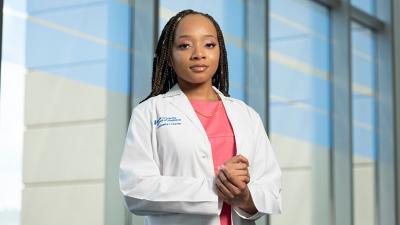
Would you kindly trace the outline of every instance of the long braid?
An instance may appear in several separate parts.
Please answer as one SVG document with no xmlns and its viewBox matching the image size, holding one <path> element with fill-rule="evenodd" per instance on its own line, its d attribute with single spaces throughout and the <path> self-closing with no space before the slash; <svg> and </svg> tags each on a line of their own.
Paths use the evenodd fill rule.
<svg viewBox="0 0 400 225">
<path fill-rule="evenodd" d="M 227 55 L 223 35 L 221 30 L 218 24 L 213 17 L 207 14 L 198 12 L 188 9 L 189 10 L 184 10 L 178 13 L 168 21 L 163 29 L 157 44 L 153 60 L 152 77 L 152 89 L 150 93 L 142 102 L 154 96 L 168 92 L 177 82 L 177 76 L 174 70 L 170 64 L 172 57 L 172 50 L 174 39 L 175 30 L 180 20 L 187 15 L 192 14 L 199 14 L 208 18 L 213 24 L 217 32 L 217 37 L 219 45 L 220 51 L 219 65 L 217 70 L 212 79 L 212 84 L 220 90 L 225 96 L 229 96 L 229 83 Z"/>
</svg>

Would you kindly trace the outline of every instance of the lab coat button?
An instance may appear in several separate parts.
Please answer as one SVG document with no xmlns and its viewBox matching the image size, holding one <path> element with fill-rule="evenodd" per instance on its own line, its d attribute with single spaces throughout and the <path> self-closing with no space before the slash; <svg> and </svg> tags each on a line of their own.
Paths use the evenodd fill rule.
<svg viewBox="0 0 400 225">
<path fill-rule="evenodd" d="M 206 154 L 202 154 L 202 156 L 200 157 L 204 158 L 208 158 Z"/>
</svg>

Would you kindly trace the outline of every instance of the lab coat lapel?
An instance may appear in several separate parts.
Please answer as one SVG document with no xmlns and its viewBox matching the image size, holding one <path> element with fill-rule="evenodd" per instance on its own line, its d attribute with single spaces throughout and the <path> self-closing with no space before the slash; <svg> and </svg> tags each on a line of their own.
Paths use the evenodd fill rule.
<svg viewBox="0 0 400 225">
<path fill-rule="evenodd" d="M 172 104 L 179 109 L 182 113 L 186 115 L 190 121 L 194 124 L 201 134 L 208 141 L 208 137 L 203 127 L 192 106 L 187 97 L 181 90 L 178 85 L 179 84 L 175 84 L 165 95 L 167 97 L 172 97 L 170 101 L 171 105 Z"/>
<path fill-rule="evenodd" d="M 189 101 L 186 95 L 183 93 L 178 84 L 176 84 L 163 96 L 167 97 L 171 97 L 170 102 L 189 118 L 189 119 L 197 128 L 201 134 L 207 141 L 209 143 L 207 134 Z M 235 106 L 233 100 L 223 95 L 223 93 L 216 88 L 217 87 L 212 86 L 213 88 L 218 94 L 223 104 L 227 114 L 227 116 L 232 126 L 235 138 L 237 154 L 242 154 L 242 137 L 240 128 L 241 124 L 241 116 L 239 111 L 235 109 Z"/>
</svg>

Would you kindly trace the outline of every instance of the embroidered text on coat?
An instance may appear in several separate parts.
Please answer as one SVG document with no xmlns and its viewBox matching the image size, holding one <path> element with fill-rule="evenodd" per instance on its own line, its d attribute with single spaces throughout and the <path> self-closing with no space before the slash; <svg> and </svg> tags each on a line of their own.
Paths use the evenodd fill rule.
<svg viewBox="0 0 400 225">
<path fill-rule="evenodd" d="M 182 123 L 182 119 L 178 118 L 174 116 L 175 117 L 159 117 L 158 119 L 154 120 L 154 125 L 156 125 L 158 129 L 159 128 L 166 125 L 181 125 Z"/>
</svg>

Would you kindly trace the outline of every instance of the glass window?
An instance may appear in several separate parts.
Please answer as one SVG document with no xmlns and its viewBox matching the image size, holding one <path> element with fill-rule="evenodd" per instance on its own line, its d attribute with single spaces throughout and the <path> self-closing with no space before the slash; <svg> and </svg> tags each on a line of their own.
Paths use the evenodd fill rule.
<svg viewBox="0 0 400 225">
<path fill-rule="evenodd" d="M 160 16 L 159 27 L 159 33 L 160 35 L 163 28 L 169 19 L 181 10 L 190 9 L 210 14 L 217 21 L 221 28 L 224 36 L 226 48 L 227 48 L 229 72 L 230 87 L 229 91 L 232 97 L 244 100 L 245 98 L 245 50 L 244 46 L 245 40 L 245 0 L 225 0 L 221 1 L 201 0 L 188 1 L 180 0 L 161 0 L 159 12 Z M 211 4 L 214 7 L 210 7 Z"/>
<path fill-rule="evenodd" d="M 22 65 L 24 62 L 24 36 L 25 24 L 24 20 L 16 15 L 23 13 L 25 9 L 25 5 L 19 1 L 6 1 L 2 13 L 3 18 L 1 69 L 0 116 L 0 176 L 1 180 L 0 195 L 0 224 L 15 225 L 19 225 L 21 220 L 21 204 L 23 184 L 22 181 L 22 164 L 23 160 L 22 155 L 23 151 L 24 125 L 24 94 L 26 70 Z"/>
<path fill-rule="evenodd" d="M 330 83 L 329 79 L 330 69 L 330 25 L 328 8 L 314 2 L 306 0 L 271 0 L 269 16 L 270 21 L 269 54 L 270 59 L 269 98 L 271 140 L 283 172 L 283 196 L 284 214 L 271 217 L 272 225 L 292 225 L 329 224 L 329 159 L 331 143 L 330 136 Z"/>
<path fill-rule="evenodd" d="M 106 158 L 109 148 L 107 138 L 115 140 L 122 138 L 121 132 L 111 132 L 125 130 L 127 124 L 120 125 L 126 119 L 119 116 L 125 115 L 127 98 L 130 90 L 131 29 L 131 5 L 126 1 L 103 1 L 87 0 L 83 1 L 20 0 L 4 2 L 4 14 L 1 67 L 0 142 L 0 175 L 1 179 L 0 204 L 0 224 L 15 225 L 22 223 L 37 224 L 47 224 L 49 213 L 54 220 L 60 220 L 68 224 L 74 224 L 75 217 L 69 217 L 64 211 L 74 214 L 82 221 L 99 221 L 95 218 L 105 218 L 105 215 L 93 215 L 84 211 L 79 211 L 79 206 L 84 207 L 94 195 L 99 203 L 114 203 L 113 198 L 104 198 L 113 189 L 102 187 L 112 184 L 115 188 L 118 182 L 112 177 L 105 179 L 106 168 L 117 166 L 116 160 Z M 109 213 L 111 206 L 104 209 L 103 204 L 93 204 L 89 211 Z M 122 147 L 112 152 L 118 154 Z M 123 208 L 117 202 L 114 206 Z M 119 146 L 120 142 L 114 142 L 115 146 Z"/>
<path fill-rule="evenodd" d="M 376 7 L 376 0 L 351 0 L 351 4 L 356 7 L 372 15 L 376 14 L 375 13 Z"/>
<path fill-rule="evenodd" d="M 356 23 L 352 23 L 352 83 L 352 114 L 353 120 L 352 125 L 353 147 L 353 155 L 352 159 L 353 165 L 353 187 L 354 225 L 371 225 L 375 224 L 375 213 L 374 209 L 375 201 L 375 178 L 376 156 L 377 152 L 376 143 L 376 102 L 375 98 L 376 70 L 377 64 L 376 60 L 375 43 L 376 45 L 374 34 L 371 30 Z"/>
</svg>

